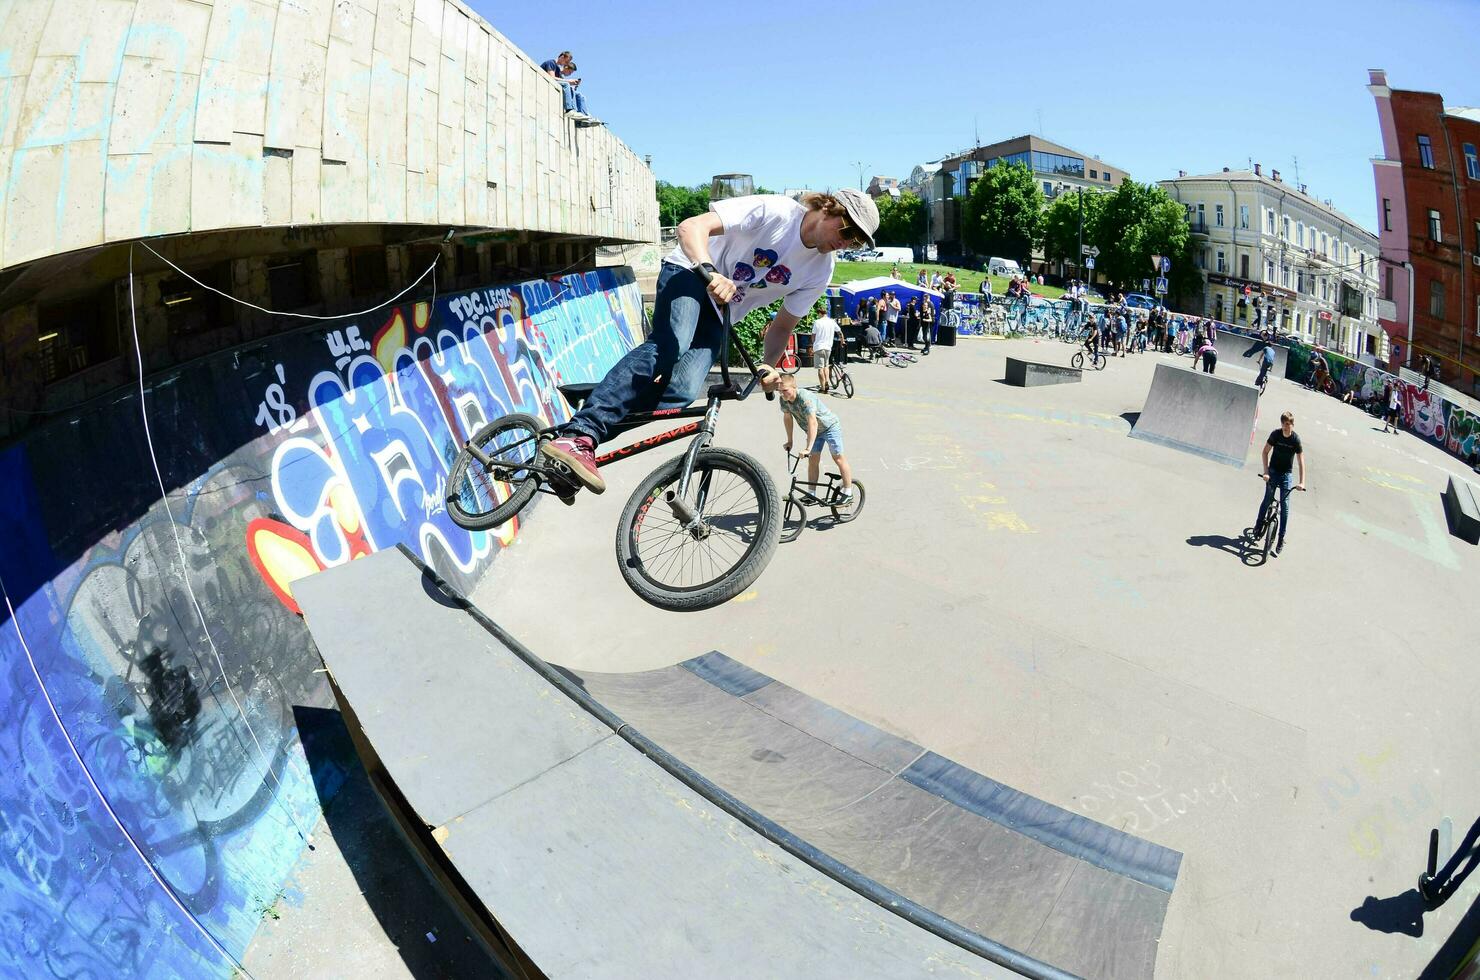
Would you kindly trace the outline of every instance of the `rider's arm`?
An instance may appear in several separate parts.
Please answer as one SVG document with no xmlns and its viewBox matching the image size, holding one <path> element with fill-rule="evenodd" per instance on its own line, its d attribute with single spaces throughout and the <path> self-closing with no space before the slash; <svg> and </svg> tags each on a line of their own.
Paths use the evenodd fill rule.
<svg viewBox="0 0 1480 980">
<path fill-rule="evenodd" d="M 1266 441 L 1262 454 L 1262 468 L 1261 475 L 1267 475 L 1269 471 L 1269 462 L 1272 452 L 1272 446 Z M 1302 475 L 1303 473 L 1303 458 L 1302 460 Z"/>
<path fill-rule="evenodd" d="M 713 263 L 709 249 L 707 238 L 723 234 L 725 228 L 717 212 L 709 211 L 687 218 L 678 225 L 678 241 L 685 254 L 697 265 L 704 263 Z"/>
<path fill-rule="evenodd" d="M 818 427 L 818 419 L 816 414 L 814 413 L 808 415 L 807 428 L 807 436 L 805 448 L 809 452 L 816 443 Z"/>
<path fill-rule="evenodd" d="M 763 362 L 776 366 L 783 355 L 794 328 L 801 318 L 791 313 L 783 306 L 767 327 L 764 336 Z"/>
<path fill-rule="evenodd" d="M 1304 459 L 1303 451 L 1295 455 L 1299 465 L 1299 485 L 1304 486 L 1306 479 L 1306 465 Z"/>
</svg>

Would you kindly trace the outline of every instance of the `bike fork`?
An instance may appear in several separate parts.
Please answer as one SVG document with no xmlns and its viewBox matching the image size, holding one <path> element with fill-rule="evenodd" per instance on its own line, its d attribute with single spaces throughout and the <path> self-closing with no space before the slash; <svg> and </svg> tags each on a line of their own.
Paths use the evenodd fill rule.
<svg viewBox="0 0 1480 980">
<path fill-rule="evenodd" d="M 683 528 L 697 540 L 701 540 L 708 534 L 708 528 L 702 518 L 703 499 L 708 489 L 707 478 L 702 482 L 695 503 L 691 504 L 688 499 L 690 482 L 699 451 L 712 443 L 716 429 L 720 400 L 712 397 L 699 432 L 691 443 L 686 453 L 678 487 L 665 492 L 664 501 Z"/>
</svg>

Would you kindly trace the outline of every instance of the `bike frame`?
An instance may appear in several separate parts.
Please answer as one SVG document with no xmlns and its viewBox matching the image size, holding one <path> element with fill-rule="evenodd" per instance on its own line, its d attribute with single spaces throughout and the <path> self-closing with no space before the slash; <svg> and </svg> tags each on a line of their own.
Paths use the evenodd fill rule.
<svg viewBox="0 0 1480 980">
<path fill-rule="evenodd" d="M 824 480 L 817 482 L 805 481 L 796 476 L 796 470 L 804 456 L 790 455 L 789 471 L 792 475 L 791 483 L 786 496 L 804 507 L 809 505 L 820 506 L 832 506 L 835 493 L 842 478 L 840 474 L 828 472 L 823 474 Z M 801 491 L 809 499 L 798 499 L 795 492 L 802 487 L 825 490 L 828 496 L 824 497 L 807 490 Z"/>
</svg>

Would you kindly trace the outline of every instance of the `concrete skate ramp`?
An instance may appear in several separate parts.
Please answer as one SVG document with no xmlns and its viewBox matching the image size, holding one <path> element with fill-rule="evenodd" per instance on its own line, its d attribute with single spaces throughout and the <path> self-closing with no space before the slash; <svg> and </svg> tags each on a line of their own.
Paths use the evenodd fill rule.
<svg viewBox="0 0 1480 980">
<path fill-rule="evenodd" d="M 1251 444 L 1258 413 L 1258 391 L 1249 384 L 1196 371 L 1183 366 L 1159 362 L 1143 409 L 1130 432 L 1131 437 L 1157 443 L 1237 467 L 1243 466 Z"/>
<path fill-rule="evenodd" d="M 1219 357 L 1216 371 L 1224 372 L 1225 366 L 1257 375 L 1262 359 L 1256 354 L 1251 354 L 1247 357 L 1242 355 L 1257 342 L 1254 338 L 1219 330 L 1215 346 Z M 1269 374 L 1272 379 L 1280 379 L 1285 377 L 1288 360 L 1289 348 L 1278 344 L 1274 346 L 1276 360 Z"/>
<path fill-rule="evenodd" d="M 1164 913 L 1181 855 L 1033 799 L 850 717 L 716 653 L 663 669 L 635 674 L 579 674 L 542 664 L 407 555 L 383 552 L 301 581 L 294 587 L 367 766 L 424 856 L 492 946 L 545 975 L 960 976 L 1010 976 L 1003 964 L 1029 976 L 1151 977 Z"/>
</svg>

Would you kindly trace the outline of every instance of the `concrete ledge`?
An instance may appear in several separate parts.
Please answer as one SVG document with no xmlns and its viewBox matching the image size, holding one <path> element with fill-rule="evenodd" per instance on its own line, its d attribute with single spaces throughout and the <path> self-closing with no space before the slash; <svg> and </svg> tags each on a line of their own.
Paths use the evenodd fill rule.
<svg viewBox="0 0 1480 980">
<path fill-rule="evenodd" d="M 1451 476 L 1444 494 L 1444 508 L 1450 524 L 1451 533 L 1472 544 L 1480 545 L 1480 492 L 1474 485 L 1463 479 Z"/>
<path fill-rule="evenodd" d="M 1023 387 L 1076 383 L 1082 381 L 1082 370 L 1075 368 L 1029 361 L 1007 357 L 1005 379 L 1010 384 Z"/>
</svg>

